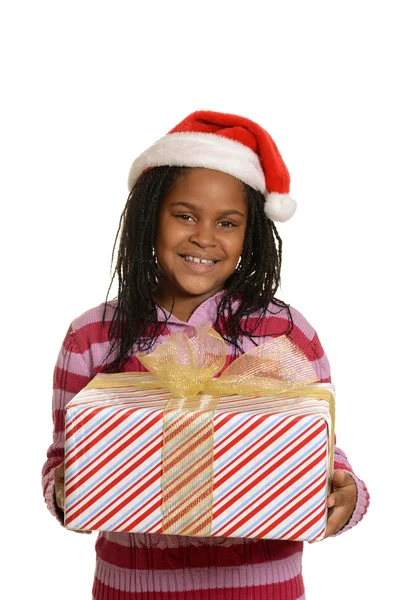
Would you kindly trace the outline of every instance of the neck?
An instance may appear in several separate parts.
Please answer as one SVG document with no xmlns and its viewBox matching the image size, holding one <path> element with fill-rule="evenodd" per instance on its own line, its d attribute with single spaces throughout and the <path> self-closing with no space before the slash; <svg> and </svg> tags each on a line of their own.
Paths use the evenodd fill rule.
<svg viewBox="0 0 400 600">
<path fill-rule="evenodd" d="M 161 289 L 156 292 L 156 298 L 157 304 L 163 308 L 168 312 L 172 312 L 173 315 L 183 322 L 187 322 L 195 310 L 206 300 L 214 295 L 214 294 L 220 290 L 213 290 L 207 293 L 198 296 L 184 295 L 173 295 Z"/>
</svg>

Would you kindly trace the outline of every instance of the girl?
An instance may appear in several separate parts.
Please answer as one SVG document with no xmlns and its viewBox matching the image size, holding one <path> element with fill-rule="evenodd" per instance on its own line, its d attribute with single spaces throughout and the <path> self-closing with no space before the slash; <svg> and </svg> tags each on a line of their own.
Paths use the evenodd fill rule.
<svg viewBox="0 0 400 600">
<path fill-rule="evenodd" d="M 190 115 L 167 135 L 142 154 L 133 164 L 129 176 L 130 193 L 120 223 L 120 243 L 116 267 L 119 283 L 118 297 L 88 311 L 73 321 L 65 337 L 55 369 L 53 402 L 54 436 L 43 471 L 43 490 L 48 507 L 62 524 L 63 510 L 64 407 L 98 372 L 145 371 L 134 353 L 152 351 L 172 333 L 201 324 L 209 324 L 224 337 L 228 347 L 227 366 L 235 357 L 274 336 L 285 334 L 301 349 L 314 366 L 321 382 L 330 382 L 329 364 L 315 331 L 301 314 L 275 297 L 280 278 L 282 244 L 273 221 L 285 221 L 293 215 L 296 205 L 289 195 L 289 174 L 273 141 L 266 131 L 250 120 L 228 114 L 200 111 Z M 209 537 L 203 538 L 150 534 L 100 533 L 96 544 L 97 562 L 93 591 L 95 600 L 136 600 L 148 598 L 179 600 L 277 598 L 291 600 L 304 598 L 301 542 Z M 368 493 L 364 484 L 354 474 L 344 453 L 336 448 L 333 490 L 328 499 L 329 515 L 326 536 L 344 532 L 360 521 L 368 507 Z"/>
</svg>

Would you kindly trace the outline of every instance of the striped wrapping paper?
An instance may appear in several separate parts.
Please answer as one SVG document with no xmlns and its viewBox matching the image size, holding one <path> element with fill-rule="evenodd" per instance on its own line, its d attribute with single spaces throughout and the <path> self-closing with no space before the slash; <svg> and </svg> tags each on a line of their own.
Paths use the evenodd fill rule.
<svg viewBox="0 0 400 600">
<path fill-rule="evenodd" d="M 318 540 L 324 537 L 327 513 L 326 502 L 331 464 L 332 426 L 328 401 L 312 398 L 221 396 L 214 414 L 210 536 L 263 538 L 293 540 Z M 66 407 L 65 510 L 65 526 L 70 529 L 127 532 L 163 533 L 163 487 L 170 483 L 162 478 L 164 409 L 172 394 L 163 390 L 141 390 L 136 387 L 93 389 L 93 379 L 91 388 L 80 391 Z M 333 385 L 315 383 L 315 387 L 327 389 L 333 394 Z M 184 516 L 184 502 L 175 509 Z M 181 441 L 177 438 L 177 453 Z"/>
</svg>

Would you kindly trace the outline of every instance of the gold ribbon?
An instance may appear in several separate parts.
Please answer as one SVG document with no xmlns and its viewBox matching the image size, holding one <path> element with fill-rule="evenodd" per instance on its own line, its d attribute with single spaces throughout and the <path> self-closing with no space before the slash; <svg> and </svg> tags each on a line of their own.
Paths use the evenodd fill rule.
<svg viewBox="0 0 400 600">
<path fill-rule="evenodd" d="M 329 402 L 331 418 L 330 478 L 333 472 L 334 428 L 334 398 L 331 390 L 311 385 L 318 382 L 318 377 L 311 363 L 300 349 L 285 335 L 273 338 L 236 359 L 219 377 L 214 378 L 223 368 L 226 358 L 226 345 L 221 336 L 208 326 L 198 326 L 191 337 L 182 332 L 175 333 L 149 355 L 136 355 L 150 373 L 134 373 L 100 374 L 88 384 L 87 388 L 106 388 L 135 387 L 143 389 L 166 389 L 172 394 L 164 408 L 162 459 L 162 493 L 163 533 L 204 536 L 210 535 L 212 516 L 214 414 L 221 395 L 268 396 L 287 398 L 311 397 Z"/>
</svg>

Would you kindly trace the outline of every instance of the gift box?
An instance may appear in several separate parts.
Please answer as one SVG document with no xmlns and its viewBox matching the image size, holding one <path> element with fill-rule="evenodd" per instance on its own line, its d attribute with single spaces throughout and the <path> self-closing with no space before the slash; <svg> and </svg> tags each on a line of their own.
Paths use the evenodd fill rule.
<svg viewBox="0 0 400 600">
<path fill-rule="evenodd" d="M 66 407 L 65 478 L 65 526 L 70 529 L 127 532 L 140 532 L 195 536 L 214 536 L 306 540 L 318 540 L 324 537 L 327 514 L 326 500 L 330 484 L 333 456 L 334 392 L 332 385 L 315 383 L 316 375 L 306 357 L 284 336 L 275 338 L 238 358 L 220 377 L 214 378 L 225 362 L 224 343 L 213 330 L 201 330 L 193 337 L 176 334 L 151 354 L 140 358 L 151 373 L 98 374 Z"/>
</svg>

